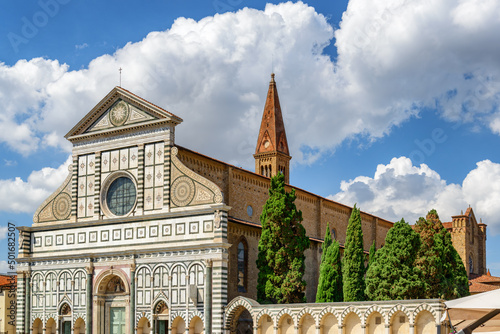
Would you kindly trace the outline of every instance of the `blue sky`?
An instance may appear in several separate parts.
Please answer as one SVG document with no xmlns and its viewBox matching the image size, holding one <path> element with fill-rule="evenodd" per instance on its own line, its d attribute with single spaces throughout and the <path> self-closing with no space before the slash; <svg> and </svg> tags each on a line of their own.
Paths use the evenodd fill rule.
<svg viewBox="0 0 500 334">
<path fill-rule="evenodd" d="M 357 203 L 361 209 L 391 220 L 405 219 L 411 223 L 434 207 L 445 222 L 472 205 L 477 218 L 488 224 L 487 264 L 493 274 L 500 276 L 500 169 L 500 36 L 499 4 L 495 1 L 464 0 L 458 3 L 414 1 L 318 1 L 287 3 L 241 0 L 94 1 L 42 0 L 29 2 L 6 2 L 0 14 L 0 104 L 4 110 L 0 115 L 0 218 L 4 227 L 10 220 L 19 225 L 31 225 L 33 211 L 64 179 L 70 147 L 62 136 L 119 82 L 118 68 L 123 68 L 122 86 L 182 117 L 185 121 L 177 129 L 177 143 L 213 157 L 250 169 L 270 72 L 275 71 L 292 157 L 291 184 L 350 205 Z M 0 247 L 7 249 L 3 228 Z"/>
</svg>

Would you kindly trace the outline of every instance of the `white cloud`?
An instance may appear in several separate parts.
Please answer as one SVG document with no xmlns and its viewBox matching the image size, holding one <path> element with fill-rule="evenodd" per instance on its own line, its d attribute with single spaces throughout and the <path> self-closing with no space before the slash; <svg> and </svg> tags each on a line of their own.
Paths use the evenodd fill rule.
<svg viewBox="0 0 500 334">
<path fill-rule="evenodd" d="M 446 119 L 470 121 L 477 119 L 487 123 L 491 130 L 500 133 L 500 112 L 497 107 L 500 99 L 500 35 L 499 2 L 493 0 L 433 1 L 378 1 L 351 0 L 336 33 L 325 17 L 303 3 L 268 4 L 264 11 L 246 8 L 237 12 L 217 15 L 197 21 L 185 18 L 178 18 L 169 30 L 151 33 L 140 42 L 128 44 L 111 55 L 104 55 L 93 60 L 87 68 L 74 71 L 57 61 L 38 58 L 8 66 L 0 63 L 0 104 L 6 107 L 0 118 L 0 140 L 19 152 L 29 155 L 43 145 L 70 147 L 62 136 L 118 83 L 118 68 L 123 67 L 122 82 L 124 87 L 182 117 L 185 121 L 177 130 L 177 143 L 232 163 L 250 167 L 273 59 L 291 149 L 294 161 L 311 162 L 346 139 L 359 134 L 373 138 L 385 135 L 391 127 L 418 113 L 422 107 L 437 107 Z M 332 42 L 335 33 L 338 62 L 321 53 Z M 315 154 L 304 154 L 299 148 L 310 147 Z"/>
<path fill-rule="evenodd" d="M 16 269 L 15 270 L 15 266 L 13 270 L 8 264 L 7 261 L 3 260 L 1 260 L 0 263 L 0 273 L 5 274 L 10 273 L 8 274 L 15 273 Z"/>
<path fill-rule="evenodd" d="M 413 1 L 375 1 L 351 0 L 336 35 L 339 54 L 339 71 L 359 94 L 361 107 L 385 108 L 388 117 L 396 117 L 396 123 L 415 107 L 437 107 L 447 119 L 471 121 L 497 109 L 500 98 L 500 36 L 496 33 L 500 28 L 500 2 L 492 0 L 485 1 L 467 0 L 453 2 L 442 0 L 430 2 L 421 0 Z"/>
<path fill-rule="evenodd" d="M 7 236 L 8 231 L 8 227 L 0 227 L 0 240 L 5 239 Z"/>
<path fill-rule="evenodd" d="M 48 167 L 43 168 L 37 171 L 33 171 L 25 181 L 18 177 L 14 179 L 0 179 L 0 211 L 11 212 L 16 212 L 33 213 L 42 202 L 54 191 L 61 185 L 69 173 L 68 168 L 71 162 L 71 157 L 69 157 L 66 162 L 56 169 Z"/>
<path fill-rule="evenodd" d="M 455 184 L 448 184 L 434 171 L 424 164 L 413 166 L 410 159 L 405 157 L 393 158 L 388 165 L 379 164 L 373 177 L 359 176 L 352 180 L 341 182 L 341 192 L 328 197 L 334 200 L 351 205 L 356 203 L 363 210 L 393 221 L 403 218 L 412 225 L 420 216 L 424 216 L 432 208 L 437 210 L 442 221 L 451 221 L 451 216 L 459 214 L 471 204 L 477 219 L 482 218 L 492 233 L 496 234 L 500 233 L 500 209 L 497 204 L 500 200 L 500 164 L 485 160 L 477 163 L 477 167 L 466 176 L 461 185 Z"/>
</svg>

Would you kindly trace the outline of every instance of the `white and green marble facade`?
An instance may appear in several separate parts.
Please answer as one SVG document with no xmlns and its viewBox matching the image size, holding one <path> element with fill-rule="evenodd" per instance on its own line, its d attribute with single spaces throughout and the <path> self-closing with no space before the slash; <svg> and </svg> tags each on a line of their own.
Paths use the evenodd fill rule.
<svg viewBox="0 0 500 334">
<path fill-rule="evenodd" d="M 180 123 L 181 119 L 117 86 L 68 133 L 67 137 L 73 144 L 73 160 L 67 180 L 36 210 L 33 227 L 20 227 L 20 238 L 18 276 L 18 310 L 17 333 L 64 333 L 69 322 L 72 333 L 111 333 L 114 325 L 128 333 L 153 333 L 168 322 L 167 333 L 196 332 L 223 333 L 224 308 L 227 304 L 227 267 L 228 263 L 227 222 L 228 207 L 224 205 L 222 193 L 216 185 L 184 166 L 177 158 L 177 150 L 174 145 L 175 126 Z M 108 206 L 107 193 L 111 184 L 119 177 L 125 177 L 134 183 L 135 195 L 131 210 L 119 216 Z M 122 319 L 111 320 L 117 313 Z"/>
</svg>

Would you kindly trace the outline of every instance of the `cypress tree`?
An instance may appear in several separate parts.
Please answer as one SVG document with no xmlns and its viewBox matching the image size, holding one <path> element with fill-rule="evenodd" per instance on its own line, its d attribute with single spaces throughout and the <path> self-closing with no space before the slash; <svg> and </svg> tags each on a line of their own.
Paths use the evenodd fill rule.
<svg viewBox="0 0 500 334">
<path fill-rule="evenodd" d="M 355 204 L 348 222 L 346 242 L 344 252 L 344 256 L 342 260 L 343 286 L 343 291 L 344 301 L 348 302 L 353 301 L 365 301 L 365 282 L 364 278 L 365 272 L 365 257 L 363 249 L 363 238 L 360 211 Z"/>
<path fill-rule="evenodd" d="M 384 246 L 375 253 L 374 260 L 368 269 L 366 277 L 366 294 L 369 300 L 387 300 L 418 299 L 424 286 L 420 276 L 420 270 L 414 265 L 420 245 L 420 237 L 403 219 L 395 223 L 391 229 L 387 233 Z"/>
<path fill-rule="evenodd" d="M 373 263 L 376 251 L 375 240 L 374 240 L 371 247 L 370 246 L 368 261 L 366 269 L 367 272 L 369 267 L 372 263 Z"/>
<path fill-rule="evenodd" d="M 464 265 L 453 245 L 450 233 L 443 226 L 435 209 L 433 209 L 427 214 L 426 219 L 420 217 L 415 226 L 415 231 L 419 233 L 421 239 L 421 243 L 416 262 L 416 266 L 421 270 L 424 287 L 421 298 L 433 298 L 452 299 L 462 297 L 468 295 L 468 281 Z"/>
<path fill-rule="evenodd" d="M 421 216 L 415 225 L 414 231 L 419 234 L 421 242 L 415 263 L 416 267 L 420 269 L 422 281 L 424 286 L 421 293 L 420 298 L 440 298 L 443 288 L 444 278 L 445 278 L 443 265 L 443 243 L 438 241 L 437 237 L 440 231 L 441 224 L 436 224 L 432 219 L 425 219 Z M 434 215 L 434 213 L 429 212 L 428 217 L 429 218 L 431 214 Z"/>
<path fill-rule="evenodd" d="M 305 291 L 306 283 L 303 277 L 305 270 L 305 257 L 304 252 L 309 246 L 309 240 L 306 236 L 305 229 L 302 225 L 302 213 L 296 207 L 294 202 L 296 197 L 294 189 L 289 193 L 285 191 L 283 174 L 279 173 L 271 179 L 271 185 L 269 189 L 269 197 L 264 206 L 260 217 L 262 228 L 262 232 L 258 247 L 259 252 L 257 262 L 257 266 L 259 270 L 257 292 L 258 290 L 258 301 L 264 303 L 293 303 L 305 301 Z"/>
<path fill-rule="evenodd" d="M 322 245 L 323 252 L 321 258 L 321 262 L 323 262 L 326 255 L 326 251 L 331 244 L 332 244 L 332 240 L 331 233 L 329 226 L 329 221 L 326 228 L 324 241 Z"/>
<path fill-rule="evenodd" d="M 323 245 L 323 251 L 320 268 L 320 273 L 316 298 L 316 303 L 325 302 L 339 302 L 343 301 L 342 276 L 341 266 L 340 247 L 339 243 L 334 239 L 332 243 L 331 233 L 329 228 L 329 224 L 327 224 L 327 228 Z"/>
</svg>

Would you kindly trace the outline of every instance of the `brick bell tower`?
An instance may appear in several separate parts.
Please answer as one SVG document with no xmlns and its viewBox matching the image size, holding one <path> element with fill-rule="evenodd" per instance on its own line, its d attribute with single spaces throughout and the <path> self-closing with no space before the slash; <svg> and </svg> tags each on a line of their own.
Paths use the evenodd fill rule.
<svg viewBox="0 0 500 334">
<path fill-rule="evenodd" d="M 255 160 L 255 172 L 270 178 L 280 172 L 284 174 L 286 183 L 289 183 L 289 162 L 291 158 L 289 151 L 283 119 L 275 80 L 275 74 L 272 73 L 268 91 L 255 152 L 254 156 Z"/>
</svg>

